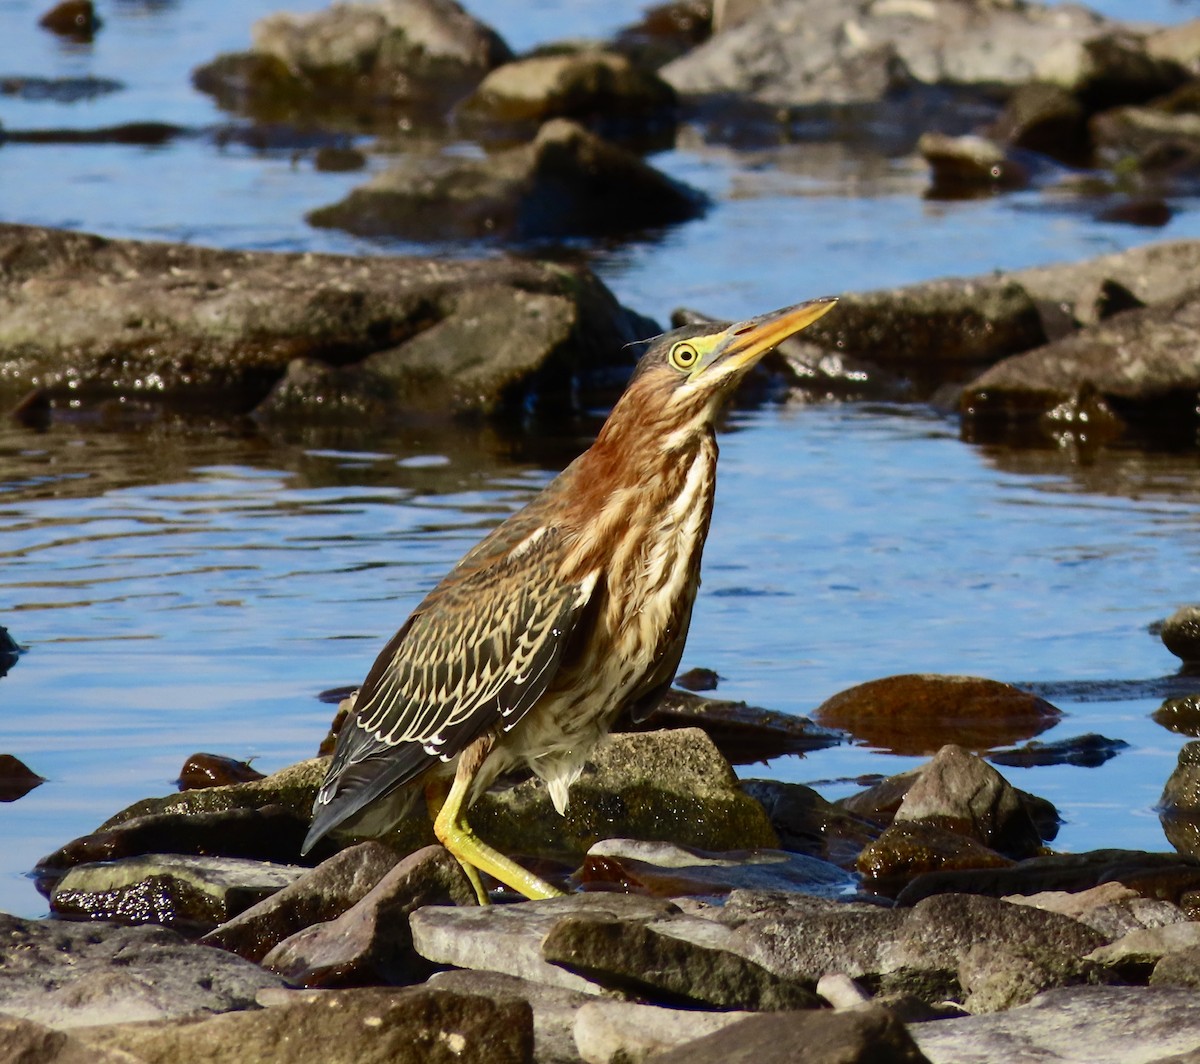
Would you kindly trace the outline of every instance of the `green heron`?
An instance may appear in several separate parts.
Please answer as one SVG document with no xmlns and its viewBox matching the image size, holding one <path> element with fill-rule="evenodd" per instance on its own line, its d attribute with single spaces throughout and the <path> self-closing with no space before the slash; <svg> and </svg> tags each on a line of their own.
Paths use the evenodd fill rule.
<svg viewBox="0 0 1200 1064">
<path fill-rule="evenodd" d="M 836 301 L 825 297 L 736 324 L 687 325 L 652 342 L 593 444 L 530 502 L 476 545 L 424 599 L 379 655 L 354 699 L 318 798 L 304 850 L 342 824 L 364 835 L 381 835 L 397 824 L 423 789 L 438 838 L 463 866 L 481 903 L 487 902 L 477 869 L 532 899 L 561 893 L 479 839 L 466 822 L 466 811 L 501 773 L 526 767 L 543 780 L 560 815 L 588 754 L 623 711 L 643 718 L 666 693 L 681 659 L 699 580 L 701 555 L 712 512 L 718 451 L 713 426 L 718 413 L 740 380 L 765 353 L 830 310 Z"/>
</svg>

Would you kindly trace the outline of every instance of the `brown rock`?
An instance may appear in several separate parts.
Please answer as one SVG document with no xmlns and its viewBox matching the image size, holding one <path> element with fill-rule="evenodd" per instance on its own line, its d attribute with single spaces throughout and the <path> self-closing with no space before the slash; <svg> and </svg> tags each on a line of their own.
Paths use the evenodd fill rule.
<svg viewBox="0 0 1200 1064">
<path fill-rule="evenodd" d="M 206 753 L 197 753 L 190 756 L 185 762 L 178 781 L 180 791 L 248 782 L 263 779 L 265 774 L 257 771 L 248 763 L 221 755 Z"/>
<path fill-rule="evenodd" d="M 45 781 L 45 779 L 35 773 L 19 759 L 9 754 L 0 754 L 0 802 L 9 802 L 14 801 L 25 795 Z"/>
<path fill-rule="evenodd" d="M 901 675 L 870 681 L 830 697 L 813 714 L 823 724 L 844 729 L 873 746 L 904 755 L 932 754 L 949 741 L 974 752 L 1026 739 L 1049 728 L 1061 718 L 1061 711 L 1041 698 L 1007 684 L 975 677 L 932 675 Z"/>
<path fill-rule="evenodd" d="M 413 952 L 408 916 L 421 906 L 442 904 L 475 905 L 475 893 L 457 861 L 444 848 L 434 845 L 411 854 L 387 873 L 360 901 L 333 920 L 308 927 L 275 946 L 262 959 L 263 966 L 287 977 L 293 983 L 310 987 L 349 986 L 385 982 L 410 982 L 428 975 L 429 966 Z"/>
<path fill-rule="evenodd" d="M 1015 862 L 972 838 L 928 822 L 918 821 L 894 824 L 862 851 L 857 860 L 857 868 L 865 876 L 872 879 L 904 882 L 920 874 L 944 869 L 987 868 L 1009 867 Z"/>
</svg>

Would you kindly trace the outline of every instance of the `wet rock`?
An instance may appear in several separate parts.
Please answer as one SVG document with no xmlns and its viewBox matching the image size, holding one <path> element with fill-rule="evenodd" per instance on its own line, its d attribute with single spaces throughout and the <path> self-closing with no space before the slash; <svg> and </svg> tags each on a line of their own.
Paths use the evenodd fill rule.
<svg viewBox="0 0 1200 1064">
<path fill-rule="evenodd" d="M 1085 767 L 1097 767 L 1105 763 L 1130 745 L 1123 740 L 1107 738 L 1095 733 L 1088 733 L 1077 737 L 1045 743 L 1034 740 L 1010 750 L 993 751 L 987 755 L 989 761 L 1006 766 L 1027 767 L 1070 764 Z"/>
<path fill-rule="evenodd" d="M 533 1035 L 529 1006 L 522 1002 L 501 1002 L 444 990 L 415 987 L 402 989 L 358 989 L 295 995 L 290 1004 L 189 1022 L 152 1025 L 134 1024 L 92 1028 L 86 1032 L 86 1044 L 110 1051 L 123 1051 L 143 1064 L 174 1064 L 179 1061 L 204 1061 L 208 1064 L 328 1064 L 333 1061 L 353 1061 L 357 1064 L 531 1064 Z"/>
<path fill-rule="evenodd" d="M 584 51 L 526 58 L 502 65 L 488 74 L 460 108 L 459 117 L 494 132 L 496 125 L 534 128 L 553 117 L 570 118 L 610 135 L 660 125 L 672 125 L 676 101 L 674 90 L 654 74 L 634 65 L 624 56 L 610 52 Z"/>
<path fill-rule="evenodd" d="M 919 152 L 930 166 L 932 173 L 931 188 L 927 194 L 932 198 L 956 199 L 982 191 L 1010 190 L 1027 186 L 1031 176 L 1029 168 L 1013 157 L 1000 144 L 977 135 L 953 137 L 930 132 L 922 135 L 917 146 Z"/>
<path fill-rule="evenodd" d="M 631 895 L 587 894 L 505 906 L 456 908 L 428 906 L 413 913 L 409 921 L 415 950 L 428 960 L 459 967 L 498 972 L 544 984 L 591 994 L 600 993 L 599 985 L 548 962 L 541 955 L 541 941 L 559 920 L 574 915 L 629 921 L 646 921 L 679 909 L 668 901 Z"/>
<path fill-rule="evenodd" d="M 844 740 L 842 734 L 816 725 L 807 718 L 752 706 L 744 702 L 708 698 L 673 688 L 649 715 L 637 722 L 627 719 L 619 720 L 614 731 L 651 731 L 672 728 L 699 728 L 708 735 L 722 755 L 733 764 L 750 764 L 789 754 L 801 753 L 836 745 Z"/>
<path fill-rule="evenodd" d="M 811 981 L 782 978 L 736 954 L 658 932 L 645 924 L 588 914 L 561 918 L 551 927 L 541 945 L 542 954 L 546 961 L 583 976 L 606 988 L 630 992 L 653 1002 L 757 1011 L 820 1007 Z"/>
<path fill-rule="evenodd" d="M 705 734 L 694 728 L 615 736 L 595 750 L 581 777 L 571 787 L 569 808 L 561 818 L 554 810 L 545 786 L 534 779 L 484 797 L 472 808 L 471 823 L 480 836 L 503 852 L 549 856 L 584 855 L 598 840 L 619 837 L 666 842 L 708 851 L 779 847 L 762 806 L 740 790 L 733 771 Z"/>
<path fill-rule="evenodd" d="M 18 645 L 6 628 L 0 625 L 0 678 L 9 671 L 19 658 L 23 648 Z"/>
<path fill-rule="evenodd" d="M 503 1002 L 527 1002 L 533 1012 L 534 1060 L 537 1064 L 579 1064 L 580 1054 L 577 1050 L 574 1032 L 576 1017 L 584 1005 L 596 999 L 591 995 L 492 972 L 463 970 L 450 970 L 435 973 L 425 984 L 433 989 L 442 989 Z"/>
<path fill-rule="evenodd" d="M 1086 387 L 1095 389 L 1125 422 L 1158 438 L 1194 441 L 1197 426 L 1194 396 L 1200 384 L 1200 371 L 1185 354 L 1200 336 L 1200 298 L 1192 292 L 1164 304 L 1132 310 L 1033 351 L 1004 360 L 977 377 L 965 388 L 960 406 L 967 432 L 974 437 L 1026 430 L 1044 413 Z"/>
<path fill-rule="evenodd" d="M 0 1012 L 62 1029 L 105 1023 L 117 1023 L 200 1015 L 254 1007 L 256 994 L 262 989 L 282 986 L 280 978 L 242 959 L 204 946 L 189 944 L 175 932 L 159 927 L 121 927 L 107 924 L 24 920 L 0 913 Z"/>
<path fill-rule="evenodd" d="M 198 753 L 190 756 L 185 762 L 178 781 L 180 791 L 242 783 L 263 779 L 265 775 L 252 768 L 249 763 L 220 755 L 204 753 Z"/>
<path fill-rule="evenodd" d="M 879 835 L 879 826 L 867 820 L 848 813 L 807 786 L 770 780 L 743 780 L 740 785 L 743 791 L 762 804 L 784 849 L 820 858 L 842 867 L 851 868 L 861 850 Z"/>
<path fill-rule="evenodd" d="M 1187 665 L 1200 664 L 1200 606 L 1184 606 L 1177 610 L 1163 622 L 1160 633 L 1164 646 Z"/>
<path fill-rule="evenodd" d="M 366 842 L 339 852 L 278 891 L 225 922 L 204 936 L 201 942 L 258 962 L 276 945 L 308 927 L 334 920 L 369 893 L 397 864 L 397 853 L 382 844 Z"/>
<path fill-rule="evenodd" d="M 193 928 L 218 925 L 297 879 L 303 870 L 296 867 L 235 858 L 192 857 L 166 854 L 126 858 L 118 861 L 74 866 L 57 884 L 50 896 L 51 910 L 62 915 L 134 923 L 155 923 Z"/>
<path fill-rule="evenodd" d="M 884 893 L 890 893 L 915 876 L 938 870 L 1010 867 L 1014 861 L 971 837 L 927 822 L 918 821 L 893 824 L 861 852 L 856 863 L 856 868 Z"/>
<path fill-rule="evenodd" d="M 721 678 L 714 670 L 698 667 L 677 675 L 674 681 L 674 686 L 689 692 L 698 692 L 715 690 L 718 686 Z"/>
<path fill-rule="evenodd" d="M 266 120 L 296 120 L 307 112 L 329 121 L 356 119 L 359 125 L 386 127 L 388 120 L 420 103 L 437 114 L 471 90 L 488 71 L 513 57 L 506 43 L 490 28 L 470 15 L 453 0 L 342 3 L 309 15 L 275 12 L 255 24 L 251 52 L 224 55 L 197 69 L 192 77 L 197 88 L 214 95 L 221 106 Z"/>
<path fill-rule="evenodd" d="M 920 5 L 857 3 L 833 6 L 813 0 L 785 0 L 756 9 L 662 71 L 664 78 L 683 94 L 740 94 L 769 105 L 795 105 L 878 101 L 906 82 L 963 85 L 1017 85 L 1039 78 L 1042 66 L 1058 51 L 1096 36 L 1107 24 L 1103 19 L 1082 7 L 1062 8 L 1034 4 L 981 6 L 968 0 L 934 0 Z M 1056 72 L 1073 87 L 1083 84 L 1088 74 L 1080 57 L 1070 71 L 1060 66 Z M 862 71 L 874 65 L 878 73 L 867 78 Z"/>
<path fill-rule="evenodd" d="M 1005 900 L 1015 904 L 1025 904 L 1063 914 L 1079 921 L 1096 930 L 1111 942 L 1134 930 L 1165 926 L 1184 921 L 1187 917 L 1179 907 L 1169 902 L 1144 896 L 1118 882 L 1112 881 L 1078 892 L 1049 891 L 1031 895 L 1010 895 Z"/>
<path fill-rule="evenodd" d="M 991 136 L 1002 143 L 1042 154 L 1067 164 L 1079 164 L 1090 153 L 1090 141 L 1086 121 L 1086 112 L 1078 97 L 1061 86 L 1040 82 L 1033 82 L 1016 88 L 1009 97 L 1002 112 L 989 131 Z"/>
<path fill-rule="evenodd" d="M 704 213 L 704 196 L 662 174 L 625 149 L 601 139 L 569 119 L 552 119 L 541 127 L 532 143 L 480 158 L 451 154 L 425 155 L 410 153 L 335 204 L 309 212 L 308 221 L 315 226 L 338 228 L 361 236 L 396 236 L 424 240 L 483 238 L 518 240 L 560 238 L 574 235 L 623 233 L 686 221 Z"/>
<path fill-rule="evenodd" d="M 803 1059 L 804 1064 L 927 1064 L 901 1021 L 887 1009 L 870 1008 L 844 1011 L 810 1010 L 754 1016 L 657 1056 L 654 1064 L 782 1064 Z M 796 1056 L 800 1046 L 803 1056 Z"/>
<path fill-rule="evenodd" d="M 1094 959 L 1073 957 L 1045 949 L 1033 943 L 1015 945 L 1001 942 L 971 946 L 958 966 L 958 979 L 965 993 L 964 1007 L 969 1013 L 978 1014 L 999 1012 L 1026 1004 L 1044 990 L 1065 986 L 1110 984 L 1122 981 L 1108 968 Z"/>
<path fill-rule="evenodd" d="M 734 1011 L 702 1012 L 623 1002 L 587 1002 L 579 1010 L 574 1029 L 579 1056 L 589 1064 L 639 1064 L 657 1054 L 687 1043 L 749 1017 L 751 1013 Z"/>
<path fill-rule="evenodd" d="M 971 838 L 1008 856 L 1018 858 L 1030 856 L 1040 851 L 1041 837 L 1015 789 L 994 769 L 959 746 L 947 745 L 938 752 L 906 794 L 894 818 L 893 826 L 905 822 L 930 824 Z"/>
<path fill-rule="evenodd" d="M 96 32 L 103 24 L 96 14 L 92 0 L 62 0 L 42 16 L 39 20 L 39 25 L 56 34 L 82 42 L 90 42 Z"/>
<path fill-rule="evenodd" d="M 1182 747 L 1178 755 L 1177 764 L 1165 784 L 1158 806 L 1160 820 L 1167 840 L 1181 853 L 1200 857 L 1200 741 L 1192 741 Z"/>
<path fill-rule="evenodd" d="M 1027 895 L 1047 891 L 1079 891 L 1109 882 L 1119 882 L 1146 896 L 1177 902 L 1184 894 L 1200 885 L 1200 860 L 1178 854 L 1108 849 L 1076 854 L 1056 854 L 1030 858 L 1010 868 L 934 872 L 916 878 L 901 891 L 897 899 L 900 904 L 911 905 L 922 899 L 950 892 L 1005 897 L 1018 894 Z"/>
<path fill-rule="evenodd" d="M 368 267 L 361 258 L 226 251 L 105 239 L 76 233 L 19 226 L 0 226 L 0 256 L 9 264 L 1 289 L 0 378 L 15 396 L 42 387 L 53 403 L 89 403 L 118 396 L 193 410 L 214 409 L 227 418 L 259 405 L 296 357 L 337 368 L 354 366 L 377 354 L 385 362 L 376 378 L 393 403 L 385 413 L 395 420 L 414 406 L 445 413 L 466 408 L 487 413 L 538 396 L 545 401 L 567 397 L 597 367 L 625 366 L 631 358 L 623 346 L 648 334 L 645 321 L 627 315 L 593 276 L 585 271 L 516 260 L 466 261 L 372 258 Z M 549 317 L 554 325 L 522 336 L 524 344 L 496 344 L 496 335 L 472 327 L 483 305 L 489 326 L 516 330 L 529 325 L 531 309 Z M 292 405 L 308 419 L 321 414 L 323 393 L 308 393 L 308 403 Z M 446 360 L 447 343 L 462 345 Z"/>
<path fill-rule="evenodd" d="M 19 759 L 10 754 L 0 754 L 0 802 L 12 802 L 24 796 L 46 780 L 35 773 Z"/>
<path fill-rule="evenodd" d="M 830 350 L 796 336 L 782 343 L 775 354 L 786 366 L 789 386 L 788 399 L 799 397 L 813 402 L 825 399 L 906 401 L 912 398 L 912 387 L 902 376 L 888 371 L 865 359 Z"/>
<path fill-rule="evenodd" d="M 711 37 L 713 18 L 713 4 L 707 0 L 670 0 L 645 9 L 640 21 L 619 31 L 612 43 L 613 50 L 627 56 L 640 67 L 656 70 Z"/>
<path fill-rule="evenodd" d="M 39 887 L 45 894 L 68 869 L 80 864 L 111 861 L 147 854 L 171 853 L 218 857 L 245 858 L 288 864 L 300 863 L 299 850 L 308 826 L 309 817 L 278 806 L 268 805 L 261 808 L 239 808 L 207 812 L 166 812 L 136 816 L 72 841 L 39 861 L 34 871 Z M 327 847 L 324 852 L 316 851 L 317 860 L 329 852 Z"/>
<path fill-rule="evenodd" d="M 778 850 L 735 851 L 728 853 L 707 853 L 670 844 L 627 839 L 607 839 L 590 848 L 580 875 L 584 885 L 599 883 L 612 887 L 664 897 L 725 894 L 735 889 L 792 890 L 820 896 L 837 896 L 852 892 L 856 880 L 838 867 L 823 860 Z"/>
<path fill-rule="evenodd" d="M 1200 738 L 1200 695 L 1191 695 L 1183 697 L 1166 699 L 1158 709 L 1151 715 L 1155 722 L 1171 731 L 1194 738 Z"/>
<path fill-rule="evenodd" d="M 823 724 L 844 729 L 871 745 L 904 755 L 931 754 L 950 741 L 970 750 L 983 750 L 1037 734 L 1059 721 L 1062 712 L 1044 700 L 1005 683 L 974 677 L 927 675 L 901 675 L 875 680 L 853 687 L 826 700 L 813 715 Z"/>
<path fill-rule="evenodd" d="M 998 1014 L 966 1017 L 912 1027 L 912 1034 L 924 1054 L 935 1064 L 988 1064 L 1000 1060 L 1035 1060 L 1049 1064 L 1087 1061 L 1091 1064 L 1126 1064 L 1133 1059 L 1165 1061 L 1174 1054 L 1191 1053 L 1200 1047 L 1200 1024 L 1195 1007 L 1200 1000 L 1194 991 L 1169 988 L 1081 986 L 1048 991 L 1027 1005 Z"/>
<path fill-rule="evenodd" d="M 313 157 L 313 167 L 320 172 L 340 173 L 360 170 L 365 168 L 367 164 L 367 156 L 357 149 L 325 146 L 317 150 Z"/>
<path fill-rule="evenodd" d="M 1107 206 L 1096 215 L 1098 221 L 1154 228 L 1163 227 L 1173 216 L 1173 210 L 1162 198 L 1141 196 L 1121 199 Z"/>
<path fill-rule="evenodd" d="M 443 904 L 474 905 L 475 893 L 458 862 L 444 849 L 436 845 L 410 855 L 385 874 L 369 892 L 335 919 L 304 928 L 271 949 L 262 959 L 263 966 L 284 975 L 294 986 L 323 987 L 416 982 L 428 975 L 430 967 L 413 952 L 408 916 L 422 906 Z"/>
</svg>

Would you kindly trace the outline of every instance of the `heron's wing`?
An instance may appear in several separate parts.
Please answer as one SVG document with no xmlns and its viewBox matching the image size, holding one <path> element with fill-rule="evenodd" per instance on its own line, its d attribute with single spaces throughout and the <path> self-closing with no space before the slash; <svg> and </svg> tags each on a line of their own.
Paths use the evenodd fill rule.
<svg viewBox="0 0 1200 1064">
<path fill-rule="evenodd" d="M 511 534 L 488 540 L 491 551 L 475 550 L 427 597 L 379 656 L 359 692 L 353 717 L 344 725 L 328 775 L 317 799 L 306 847 L 375 800 L 414 779 L 435 763 L 450 761 L 480 735 L 497 726 L 510 731 L 545 692 L 557 670 L 565 647 L 596 587 L 596 572 L 576 580 L 562 580 L 556 563 L 562 550 L 560 532 L 552 527 L 538 527 L 521 539 Z"/>
</svg>

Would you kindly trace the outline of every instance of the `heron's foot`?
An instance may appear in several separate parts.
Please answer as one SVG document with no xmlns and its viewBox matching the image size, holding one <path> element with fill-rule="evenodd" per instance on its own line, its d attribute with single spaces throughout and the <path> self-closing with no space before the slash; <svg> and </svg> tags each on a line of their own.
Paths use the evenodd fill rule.
<svg viewBox="0 0 1200 1064">
<path fill-rule="evenodd" d="M 522 867 L 481 840 L 462 819 L 455 822 L 445 815 L 448 802 L 434 823 L 434 834 L 459 862 L 470 880 L 480 905 L 488 905 L 490 900 L 481 883 L 479 871 L 484 871 L 505 885 L 532 900 L 537 900 L 563 896 L 564 893 Z"/>
</svg>

